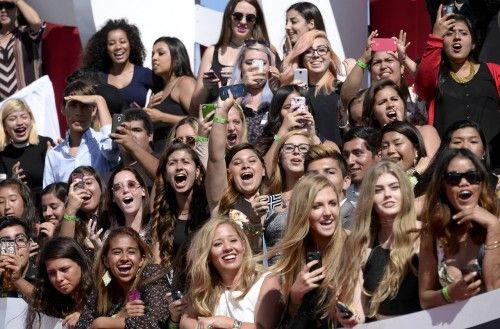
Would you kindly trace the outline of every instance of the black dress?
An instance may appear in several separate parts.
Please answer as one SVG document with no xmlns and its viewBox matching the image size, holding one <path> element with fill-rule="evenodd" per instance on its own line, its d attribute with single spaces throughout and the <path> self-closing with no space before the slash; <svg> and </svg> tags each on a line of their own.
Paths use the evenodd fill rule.
<svg viewBox="0 0 500 329">
<path fill-rule="evenodd" d="M 326 139 L 336 143 L 340 147 L 342 143 L 339 125 L 338 126 L 339 118 L 338 104 L 339 102 L 339 96 L 335 91 L 330 94 L 325 94 L 322 92 L 315 96 L 315 86 L 310 86 L 308 90 L 308 97 L 310 98 L 315 125 L 321 139 L 322 140 Z"/>
<path fill-rule="evenodd" d="M 156 122 L 153 126 L 153 150 L 160 155 L 165 147 L 167 138 L 173 126 L 173 125 L 166 123 L 160 122 Z M 157 109 L 162 112 L 174 115 L 184 116 L 189 114 L 185 113 L 181 105 L 173 100 L 169 94 L 157 107 Z"/>
</svg>

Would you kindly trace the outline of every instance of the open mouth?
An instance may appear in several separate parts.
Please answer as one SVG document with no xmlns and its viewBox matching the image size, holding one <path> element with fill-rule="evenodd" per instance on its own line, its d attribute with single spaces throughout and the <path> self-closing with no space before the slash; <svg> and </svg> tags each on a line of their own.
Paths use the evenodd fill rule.
<svg viewBox="0 0 500 329">
<path fill-rule="evenodd" d="M 329 219 L 327 220 L 321 221 L 320 224 L 321 226 L 325 226 L 327 227 L 331 225 L 334 221 L 333 219 Z"/>
<path fill-rule="evenodd" d="M 18 127 L 14 129 L 14 132 L 17 134 L 24 134 L 26 132 L 27 128 L 25 127 Z"/>
<path fill-rule="evenodd" d="M 301 165 L 303 163 L 303 159 L 301 158 L 293 158 L 290 160 L 292 164 L 297 165 Z"/>
<path fill-rule="evenodd" d="M 124 204 L 131 204 L 133 201 L 135 199 L 131 196 L 127 196 L 122 199 L 122 200 Z"/>
<path fill-rule="evenodd" d="M 234 253 L 230 254 L 229 254 L 222 256 L 222 260 L 224 260 L 226 262 L 230 262 L 236 259 L 236 254 L 232 254 Z"/>
<path fill-rule="evenodd" d="M 229 133 L 227 136 L 227 140 L 229 144 L 229 145 L 233 145 L 237 143 L 237 139 L 238 137 L 236 133 Z"/>
<path fill-rule="evenodd" d="M 91 199 L 91 195 L 87 194 L 85 195 L 81 198 L 85 201 L 87 201 Z"/>
<path fill-rule="evenodd" d="M 462 49 L 462 45 L 461 44 L 456 42 L 457 43 L 454 43 L 452 44 L 452 48 L 457 51 L 460 51 Z"/>
<path fill-rule="evenodd" d="M 458 197 L 459 199 L 464 201 L 468 200 L 472 197 L 473 193 L 469 190 L 463 190 L 458 193 Z"/>
<path fill-rule="evenodd" d="M 187 175 L 183 173 L 179 173 L 174 176 L 174 180 L 177 184 L 181 184 L 185 182 L 187 179 Z"/>
<path fill-rule="evenodd" d="M 253 173 L 249 172 L 244 172 L 246 173 L 241 174 L 241 176 L 240 176 L 242 180 L 246 182 L 250 181 L 253 177 L 254 176 Z"/>
<path fill-rule="evenodd" d="M 387 118 L 391 120 L 392 121 L 398 120 L 397 119 L 397 112 L 393 110 L 389 110 L 386 114 Z"/>
<path fill-rule="evenodd" d="M 127 264 L 125 265 L 121 265 L 117 266 L 118 272 L 122 275 L 124 276 L 130 274 L 130 273 L 132 269 L 132 265 L 131 264 Z"/>
</svg>

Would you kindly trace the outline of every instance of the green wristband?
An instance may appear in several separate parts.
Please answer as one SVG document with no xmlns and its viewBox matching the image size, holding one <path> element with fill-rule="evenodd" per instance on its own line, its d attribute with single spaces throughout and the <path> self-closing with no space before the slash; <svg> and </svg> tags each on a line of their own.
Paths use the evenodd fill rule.
<svg viewBox="0 0 500 329">
<path fill-rule="evenodd" d="M 214 115 L 213 121 L 214 123 L 225 124 L 229 123 L 229 120 L 227 118 L 216 115 Z"/>
<path fill-rule="evenodd" d="M 196 142 L 205 144 L 209 142 L 209 138 L 205 136 L 202 136 L 199 135 L 195 136 L 195 138 Z"/>
<path fill-rule="evenodd" d="M 441 288 L 441 294 L 444 300 L 448 303 L 454 303 L 453 299 L 449 296 L 448 286 Z"/>
<path fill-rule="evenodd" d="M 367 63 L 365 63 L 362 59 L 358 59 L 356 62 L 356 65 L 363 69 L 364 70 L 365 68 L 366 70 L 368 66 Z"/>
<path fill-rule="evenodd" d="M 277 134 L 275 134 L 273 138 L 275 142 L 276 141 L 278 141 L 282 138 Z"/>
<path fill-rule="evenodd" d="M 64 214 L 63 216 L 63 220 L 71 222 L 75 222 L 78 221 L 78 217 L 74 215 Z"/>
</svg>

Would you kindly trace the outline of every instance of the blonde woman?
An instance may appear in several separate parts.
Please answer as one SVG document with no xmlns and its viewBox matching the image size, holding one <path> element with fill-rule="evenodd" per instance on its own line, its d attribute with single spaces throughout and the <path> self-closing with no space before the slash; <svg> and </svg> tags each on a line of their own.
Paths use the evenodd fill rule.
<svg viewBox="0 0 500 329">
<path fill-rule="evenodd" d="M 340 210 L 338 194 L 330 181 L 322 175 L 307 175 L 297 183 L 292 194 L 288 211 L 288 224 L 283 239 L 270 251 L 270 255 L 280 254 L 280 260 L 271 268 L 274 275 L 281 276 L 281 287 L 282 297 L 287 306 L 284 326 L 326 328 L 337 319 L 343 327 L 349 327 L 364 322 L 363 309 L 361 303 L 361 280 L 357 280 L 357 287 L 347 294 L 340 282 L 349 282 L 360 275 L 360 269 L 353 268 L 351 272 L 340 275 L 340 263 L 343 258 L 342 252 L 347 238 L 347 234 L 340 224 Z M 350 317 L 345 318 L 336 312 L 336 305 L 339 300 L 347 305 L 353 313 Z"/>
<path fill-rule="evenodd" d="M 187 302 L 190 306 L 187 314 L 183 315 L 180 324 L 180 329 L 203 328 L 276 328 L 278 324 L 280 315 L 280 298 L 278 278 L 262 274 L 252 254 L 248 240 L 245 234 L 235 222 L 223 217 L 217 217 L 207 222 L 195 235 L 188 253 L 189 283 L 190 289 L 187 295 Z"/>
<path fill-rule="evenodd" d="M 4 173 L 9 177 L 14 177 L 20 179 L 28 185 L 38 200 L 42 187 L 43 175 L 45 160 L 45 156 L 48 148 L 54 145 L 53 140 L 48 137 L 38 135 L 35 120 L 32 112 L 29 106 L 21 99 L 9 99 L 1 106 L 0 145 L 0 173 Z"/>
<path fill-rule="evenodd" d="M 419 224 L 416 219 L 412 186 L 408 178 L 397 163 L 382 161 L 372 167 L 363 180 L 361 187 L 360 198 L 364 202 L 358 204 L 357 215 L 351 235 L 346 245 L 347 255 L 340 263 L 341 272 L 350 271 L 363 266 L 365 312 L 367 316 L 378 319 L 393 316 L 402 315 L 420 310 L 418 295 L 418 280 L 417 273 L 419 245 L 418 234 Z M 354 282 L 345 282 L 343 286 L 347 292 L 354 291 Z"/>
</svg>

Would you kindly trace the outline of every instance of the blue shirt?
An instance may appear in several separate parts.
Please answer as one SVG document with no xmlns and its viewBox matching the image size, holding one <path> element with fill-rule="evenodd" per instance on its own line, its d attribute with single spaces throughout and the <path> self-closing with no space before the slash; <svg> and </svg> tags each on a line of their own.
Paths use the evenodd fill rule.
<svg viewBox="0 0 500 329">
<path fill-rule="evenodd" d="M 69 154 L 70 145 L 69 144 L 69 135 L 67 134 L 63 142 L 47 152 L 45 160 L 45 164 L 43 178 L 43 187 L 55 182 L 67 182 L 70 174 L 76 168 L 80 166 L 92 166 L 102 178 L 106 178 L 110 170 L 118 164 L 119 156 L 119 149 L 112 141 L 109 135 L 111 131 L 111 124 L 101 127 L 101 131 L 98 132 L 89 127 L 84 133 L 76 157 Z"/>
</svg>

